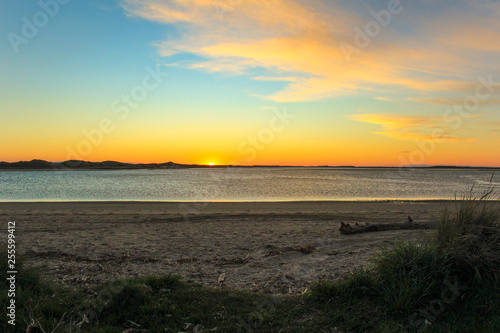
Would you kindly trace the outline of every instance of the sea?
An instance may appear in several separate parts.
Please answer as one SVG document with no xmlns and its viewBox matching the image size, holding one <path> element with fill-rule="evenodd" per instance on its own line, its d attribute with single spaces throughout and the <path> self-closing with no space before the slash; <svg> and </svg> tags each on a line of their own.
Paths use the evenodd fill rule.
<svg viewBox="0 0 500 333">
<path fill-rule="evenodd" d="M 417 168 L 413 169 L 383 168 L 280 167 L 260 167 L 256 168 L 204 168 L 182 169 L 62 171 L 0 171 L 0 201 L 8 202 L 23 201 L 186 201 L 349 201 L 403 200 L 432 200 L 462 198 L 473 186 L 475 192 L 479 193 L 492 185 L 500 188 L 500 168 L 495 177 L 493 169 Z"/>
</svg>

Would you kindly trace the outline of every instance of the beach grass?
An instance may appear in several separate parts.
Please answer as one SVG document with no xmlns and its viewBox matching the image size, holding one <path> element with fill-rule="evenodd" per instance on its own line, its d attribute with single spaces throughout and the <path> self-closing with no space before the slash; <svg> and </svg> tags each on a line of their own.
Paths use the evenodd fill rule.
<svg viewBox="0 0 500 333">
<path fill-rule="evenodd" d="M 436 224 L 437 233 L 435 241 L 435 246 L 440 249 L 443 253 L 453 257 L 463 279 L 469 279 L 479 282 L 486 280 L 498 281 L 500 274 L 500 207 L 492 205 L 492 201 L 497 203 L 499 199 L 492 185 L 486 190 L 476 196 L 473 186 L 457 204 L 454 208 L 444 210 L 441 217 Z"/>
</svg>

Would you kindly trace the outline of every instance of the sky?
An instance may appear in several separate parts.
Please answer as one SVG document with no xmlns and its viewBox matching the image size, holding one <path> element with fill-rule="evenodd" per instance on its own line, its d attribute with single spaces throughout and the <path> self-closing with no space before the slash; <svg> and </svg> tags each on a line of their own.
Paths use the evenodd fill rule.
<svg viewBox="0 0 500 333">
<path fill-rule="evenodd" d="M 94 161 L 113 160 L 125 162 L 172 162 L 192 164 L 275 165 L 345 165 L 368 166 L 445 165 L 500 166 L 500 2 L 487 0 L 466 1 L 454 0 L 417 1 L 281 0 L 64 0 L 14 1 L 0 0 L 0 161 L 38 160 L 61 161 L 71 159 Z"/>
</svg>

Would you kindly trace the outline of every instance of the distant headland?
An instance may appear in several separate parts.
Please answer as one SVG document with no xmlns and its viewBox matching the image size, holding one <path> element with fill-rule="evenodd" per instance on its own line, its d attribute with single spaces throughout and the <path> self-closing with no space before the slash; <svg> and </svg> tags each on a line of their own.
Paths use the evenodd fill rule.
<svg viewBox="0 0 500 333">
<path fill-rule="evenodd" d="M 35 159 L 30 161 L 8 162 L 0 162 L 0 170 L 78 170 L 109 170 L 132 169 L 178 169 L 198 167 L 207 167 L 209 166 L 197 165 L 193 165 L 177 164 L 172 162 L 160 163 L 147 163 L 149 164 L 141 163 L 137 164 L 112 161 L 93 162 L 78 160 L 70 160 L 62 162 L 51 162 L 43 160 Z"/>
<path fill-rule="evenodd" d="M 146 169 L 176 169 L 199 168 L 212 168 L 235 167 L 231 165 L 216 165 L 194 164 L 180 164 L 172 162 L 158 163 L 126 163 L 114 161 L 93 162 L 78 160 L 71 160 L 60 162 L 51 162 L 38 159 L 34 159 L 30 161 L 6 162 L 0 162 L 0 170 L 15 170 L 19 171 L 28 170 L 100 170 L 123 170 Z M 240 166 L 243 167 L 281 167 L 276 165 L 271 165 L 259 166 Z"/>
<path fill-rule="evenodd" d="M 32 171 L 35 170 L 52 170 L 56 171 L 63 170 L 126 170 L 149 169 L 177 169 L 200 168 L 214 168 L 237 167 L 247 168 L 278 167 L 284 168 L 289 167 L 305 167 L 307 166 L 279 165 L 249 165 L 251 166 L 219 165 L 191 164 L 180 164 L 172 162 L 160 163 L 126 163 L 114 161 L 93 162 L 78 160 L 71 160 L 60 162 L 51 162 L 38 159 L 34 159 L 30 161 L 6 162 L 0 162 L 0 170 Z M 329 168 L 408 168 L 431 169 L 500 169 L 500 167 L 455 166 L 439 165 L 435 166 L 427 165 L 392 167 L 388 166 L 364 166 L 360 167 L 344 165 L 337 166 L 323 165 L 317 166 L 308 166 L 306 167 Z"/>
</svg>

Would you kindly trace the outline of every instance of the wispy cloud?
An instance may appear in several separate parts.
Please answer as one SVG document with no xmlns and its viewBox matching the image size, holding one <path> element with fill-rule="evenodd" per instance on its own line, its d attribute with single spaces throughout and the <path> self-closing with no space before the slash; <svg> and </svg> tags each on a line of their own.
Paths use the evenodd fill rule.
<svg viewBox="0 0 500 333">
<path fill-rule="evenodd" d="M 254 80 L 265 81 L 282 81 L 295 82 L 299 80 L 297 77 L 271 77 L 259 76 L 257 77 L 253 77 Z"/>
<path fill-rule="evenodd" d="M 407 116 L 392 114 L 359 114 L 350 116 L 351 119 L 361 122 L 378 125 L 382 127 L 382 131 L 372 131 L 372 133 L 384 136 L 390 138 L 403 141 L 427 141 L 450 142 L 473 142 L 478 140 L 450 135 L 451 131 L 448 125 L 444 123 L 442 118 L 425 116 Z M 439 132 L 434 130 L 439 128 Z"/>
<path fill-rule="evenodd" d="M 475 73 L 465 71 L 470 66 L 470 59 L 461 53 L 441 47 L 446 44 L 464 48 L 473 47 L 474 52 L 500 52 L 496 41 L 500 30 L 491 31 L 490 27 L 498 28 L 493 14 L 489 14 L 486 24 L 468 20 L 474 25 L 460 28 L 468 34 L 462 35 L 449 27 L 454 27 L 453 12 L 445 12 L 440 21 L 450 22 L 443 28 L 432 21 L 419 22 L 425 26 L 434 27 L 440 31 L 429 31 L 428 35 L 414 36 L 410 44 L 407 37 L 397 29 L 397 17 L 393 18 L 394 23 L 385 28 L 393 40 L 381 38 L 360 53 L 352 63 L 347 62 L 339 45 L 344 42 L 352 43 L 355 34 L 354 27 L 364 27 L 370 18 L 362 17 L 349 9 L 350 3 L 340 0 L 333 1 L 269 0 L 247 0 L 226 6 L 226 1 L 202 0 L 174 0 L 170 1 L 150 0 L 122 0 L 122 6 L 129 15 L 165 24 L 176 24 L 180 37 L 172 38 L 156 43 L 160 55 L 166 57 L 181 53 L 200 55 L 204 60 L 179 65 L 192 69 L 239 74 L 245 74 L 256 68 L 262 68 L 268 71 L 267 75 L 249 77 L 260 80 L 289 82 L 284 88 L 265 97 L 275 101 L 307 101 L 390 88 L 432 93 L 439 92 L 470 92 L 475 86 Z M 477 18 L 492 1 L 482 1 L 466 14 Z M 222 20 L 216 10 L 226 10 Z M 477 37 L 476 32 L 490 32 Z"/>
<path fill-rule="evenodd" d="M 423 98 L 408 98 L 408 100 L 416 102 L 431 104 L 442 105 L 452 106 L 453 105 L 461 105 L 464 103 L 464 99 L 445 99 Z M 481 102 L 479 103 L 485 105 L 500 104 L 500 99 L 487 99 L 479 101 Z"/>
<path fill-rule="evenodd" d="M 393 100 L 389 98 L 381 96 L 382 97 L 377 97 L 374 99 L 388 102 L 392 102 Z"/>
</svg>

